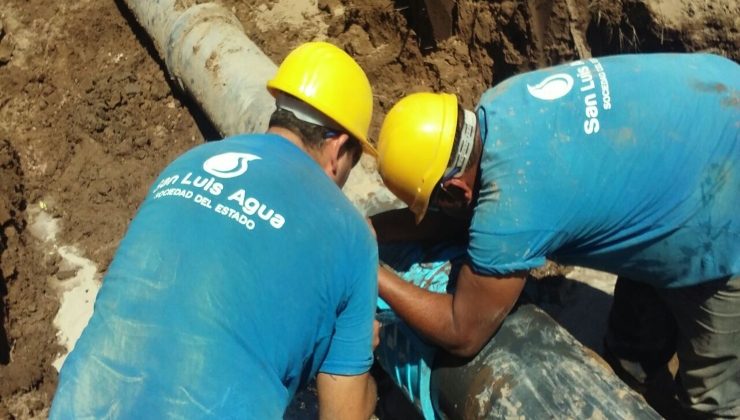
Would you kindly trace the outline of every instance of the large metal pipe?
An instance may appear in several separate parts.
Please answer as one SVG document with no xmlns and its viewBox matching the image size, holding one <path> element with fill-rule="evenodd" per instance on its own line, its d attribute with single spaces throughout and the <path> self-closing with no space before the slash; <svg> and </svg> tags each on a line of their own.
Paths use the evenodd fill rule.
<svg viewBox="0 0 740 420">
<path fill-rule="evenodd" d="M 427 406 L 437 405 L 451 418 L 489 417 L 499 413 L 530 412 L 523 404 L 533 404 L 549 392 L 552 403 L 531 406 L 541 408 L 544 417 L 558 417 L 571 411 L 558 412 L 559 406 L 582 407 L 580 414 L 592 412 L 597 416 L 600 411 L 606 417 L 615 417 L 620 405 L 629 410 L 639 407 L 649 414 L 650 410 L 606 371 L 582 370 L 566 373 L 568 366 L 593 366 L 586 350 L 551 319 L 528 311 L 520 311 L 510 317 L 488 347 L 469 364 L 456 367 L 439 366 L 441 359 L 434 360 L 434 350 L 425 349 L 425 358 L 418 358 L 410 363 L 399 350 L 411 339 L 411 347 L 419 343 L 408 329 L 402 331 L 390 324 L 384 327 L 384 343 L 379 352 L 386 362 L 386 370 L 393 371 L 392 361 L 401 361 L 422 379 L 415 384 L 411 397 L 424 400 Z M 274 107 L 273 100 L 265 88 L 266 81 L 276 72 L 276 66 L 244 33 L 240 23 L 231 12 L 216 4 L 204 3 L 188 7 L 187 0 L 124 0 L 139 23 L 147 30 L 170 73 L 196 101 L 222 135 L 263 131 Z M 362 213 L 369 214 L 399 206 L 399 202 L 382 184 L 371 161 L 365 160 L 352 174 L 344 191 Z M 542 335 L 524 335 L 527 326 L 535 326 L 538 331 L 551 331 L 549 337 L 559 345 L 547 347 Z M 583 383 L 593 384 L 597 377 L 609 379 L 597 387 L 599 401 L 586 397 L 593 389 L 583 389 Z M 532 367 L 544 359 L 550 372 Z M 525 349 L 533 343 L 544 351 L 539 353 Z M 511 403 L 517 410 L 504 411 Z M 436 367 L 433 374 L 430 367 L 433 360 Z M 540 384 L 537 390 L 526 384 Z M 468 407 L 478 408 L 471 412 Z"/>
<path fill-rule="evenodd" d="M 660 415 L 650 408 L 643 399 L 619 380 L 601 358 L 587 349 L 539 308 L 531 304 L 521 306 L 508 316 L 500 329 L 489 343 L 473 360 L 462 364 L 449 357 L 437 357 L 431 376 L 430 389 L 439 411 L 453 419 L 543 418 L 600 419 L 661 419 Z"/>
<path fill-rule="evenodd" d="M 490 419 L 514 418 L 535 419 L 543 418 L 595 419 L 658 419 L 662 418 L 641 397 L 616 377 L 610 368 L 598 355 L 587 349 L 543 311 L 532 304 L 522 304 L 508 315 L 498 332 L 473 360 L 461 360 L 436 349 L 411 331 L 404 323 L 387 313 L 382 315 L 381 344 L 376 353 L 379 362 L 423 417 L 427 419 Z"/>
<path fill-rule="evenodd" d="M 495 335 L 473 359 L 464 361 L 450 356 L 424 340 L 393 314 L 384 302 L 380 300 L 381 342 L 376 352 L 377 360 L 425 419 L 580 418 L 622 419 L 629 418 L 656 419 L 660 417 L 641 397 L 620 380 L 597 354 L 586 348 L 546 313 L 532 304 L 521 304 L 509 314 Z M 466 245 L 461 243 L 428 245 L 399 243 L 380 246 L 380 258 L 404 280 L 435 293 L 454 292 L 454 277 L 466 255 Z"/>
</svg>

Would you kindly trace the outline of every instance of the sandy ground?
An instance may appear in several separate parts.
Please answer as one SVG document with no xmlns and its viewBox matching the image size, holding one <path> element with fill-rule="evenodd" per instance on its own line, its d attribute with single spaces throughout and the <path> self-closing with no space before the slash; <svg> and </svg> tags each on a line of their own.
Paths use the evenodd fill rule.
<svg viewBox="0 0 740 420">
<path fill-rule="evenodd" d="M 95 290 L 130 220 L 155 175 L 175 156 L 204 141 L 220 137 L 189 99 L 176 89 L 145 33 L 138 26 L 122 0 L 88 0 L 47 2 L 39 0 L 3 0 L 0 4 L 0 292 L 0 418 L 45 418 L 57 383 L 57 368 L 75 339 L 94 300 Z M 693 2 L 686 0 L 602 0 L 458 1 L 446 37 L 436 36 L 415 1 L 364 0 L 356 1 L 223 0 L 244 25 L 245 32 L 277 63 L 289 49 L 306 40 L 330 40 L 354 55 L 367 72 L 375 89 L 376 111 L 371 133 L 375 137 L 383 114 L 403 94 L 426 88 L 456 92 L 471 107 L 485 88 L 518 72 L 583 56 L 644 51 L 711 51 L 740 60 L 740 11 L 736 0 Z M 561 280 L 553 291 L 542 292 L 543 304 L 566 325 L 578 325 L 583 313 L 603 313 L 609 302 L 609 279 L 585 285 Z M 596 349 L 599 340 L 573 334 Z"/>
</svg>

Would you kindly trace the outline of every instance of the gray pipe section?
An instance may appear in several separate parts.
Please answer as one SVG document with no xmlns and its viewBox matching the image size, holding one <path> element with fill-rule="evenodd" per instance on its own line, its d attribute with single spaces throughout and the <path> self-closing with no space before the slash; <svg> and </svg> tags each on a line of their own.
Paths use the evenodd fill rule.
<svg viewBox="0 0 740 420">
<path fill-rule="evenodd" d="M 277 67 L 245 34 L 241 23 L 230 11 L 215 3 L 204 3 L 188 7 L 185 0 L 125 0 L 127 5 L 152 39 L 159 54 L 164 59 L 170 74 L 184 90 L 189 93 L 223 136 L 245 133 L 263 132 L 267 127 L 270 115 L 275 108 L 274 100 L 265 87 L 268 80 L 275 74 Z M 401 206 L 400 201 L 384 187 L 377 173 L 373 159 L 365 155 L 359 165 L 352 172 L 343 191 L 361 212 L 366 215 Z"/>
<path fill-rule="evenodd" d="M 182 9 L 182 1 L 170 0 L 126 0 L 127 4 L 139 22 L 149 33 L 160 55 L 164 60 L 170 73 L 185 91 L 189 92 L 222 135 L 226 136 L 240 133 L 261 132 L 266 129 L 269 116 L 274 109 L 274 100 L 265 88 L 266 82 L 275 74 L 277 67 L 244 33 L 241 23 L 230 11 L 215 3 L 205 3 Z"/>
</svg>

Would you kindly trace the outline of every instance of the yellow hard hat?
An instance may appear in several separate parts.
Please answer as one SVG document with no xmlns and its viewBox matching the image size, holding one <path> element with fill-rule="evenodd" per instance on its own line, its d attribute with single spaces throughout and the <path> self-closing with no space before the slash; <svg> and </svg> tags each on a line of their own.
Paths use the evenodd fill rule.
<svg viewBox="0 0 740 420">
<path fill-rule="evenodd" d="M 377 157 L 377 152 L 368 140 L 368 132 L 372 116 L 373 104 L 372 91 L 369 80 L 362 69 L 351 56 L 336 46 L 325 42 L 309 42 L 301 45 L 288 54 L 279 67 L 274 78 L 267 83 L 268 89 L 274 97 L 279 90 L 300 99 L 333 120 L 361 142 L 365 152 Z"/>
<path fill-rule="evenodd" d="M 382 125 L 378 141 L 378 165 L 380 174 L 387 188 L 408 205 L 410 209 L 416 216 L 417 224 L 422 220 L 427 210 L 431 194 L 436 184 L 442 177 L 450 160 L 456 132 L 458 112 L 456 95 L 429 93 L 414 93 L 403 98 L 393 106 L 386 116 Z"/>
</svg>

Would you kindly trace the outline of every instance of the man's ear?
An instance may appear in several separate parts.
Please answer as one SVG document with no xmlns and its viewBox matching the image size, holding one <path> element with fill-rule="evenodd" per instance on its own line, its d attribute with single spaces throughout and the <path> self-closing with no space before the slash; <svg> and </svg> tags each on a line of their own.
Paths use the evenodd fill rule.
<svg viewBox="0 0 740 420">
<path fill-rule="evenodd" d="M 449 193 L 460 199 L 464 198 L 466 204 L 471 204 L 473 197 L 473 191 L 471 186 L 461 178 L 451 178 L 444 183 L 445 188 L 447 189 Z"/>
<path fill-rule="evenodd" d="M 322 147 L 322 167 L 329 176 L 334 177 L 338 174 L 339 168 L 339 161 L 342 151 L 342 147 L 349 139 L 348 134 L 344 133 L 326 139 Z"/>
</svg>

